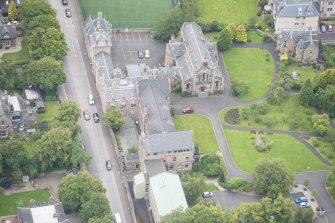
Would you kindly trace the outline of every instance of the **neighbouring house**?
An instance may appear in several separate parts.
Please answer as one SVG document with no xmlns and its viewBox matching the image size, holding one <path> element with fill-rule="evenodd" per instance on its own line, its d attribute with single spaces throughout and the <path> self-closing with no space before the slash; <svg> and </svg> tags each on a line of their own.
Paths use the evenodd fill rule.
<svg viewBox="0 0 335 223">
<path fill-rule="evenodd" d="M 37 123 L 37 113 L 35 108 L 30 107 L 26 101 L 22 97 L 18 95 L 13 95 L 15 96 L 8 95 L 6 91 L 0 91 L 0 108 L 1 134 L 1 138 L 6 138 L 12 133 L 20 135 L 31 132 L 33 132 L 32 130 Z"/>
<path fill-rule="evenodd" d="M 318 0 L 319 4 L 321 18 L 324 18 L 335 17 L 335 0 Z"/>
<path fill-rule="evenodd" d="M 21 223 L 45 223 L 43 222 L 52 223 L 70 223 L 70 220 L 66 218 L 62 203 L 60 202 L 53 205 L 47 205 L 31 207 L 20 207 L 19 206 L 17 215 L 18 217 L 18 221 Z"/>
<path fill-rule="evenodd" d="M 140 162 L 138 153 L 137 152 L 135 153 L 127 153 L 124 158 L 124 165 L 126 170 L 138 170 L 140 167 Z"/>
<path fill-rule="evenodd" d="M 278 34 L 284 31 L 317 31 L 319 22 L 320 12 L 318 2 L 314 0 L 270 0 L 270 4 L 273 8 L 273 15 L 275 27 L 275 33 Z"/>
<path fill-rule="evenodd" d="M 215 93 L 216 92 L 223 91 L 223 84 L 224 80 L 223 75 L 218 66 L 218 53 L 216 43 L 210 41 L 203 33 L 199 25 L 193 22 L 188 22 L 183 24 L 179 36 L 175 38 L 173 36 L 166 46 L 166 51 L 165 62 L 166 68 L 172 75 L 170 76 L 172 84 L 181 83 L 182 92 L 193 95 L 204 96 Z"/>
<path fill-rule="evenodd" d="M 295 60 L 300 61 L 306 63 L 315 63 L 318 57 L 319 53 L 319 42 L 318 37 L 316 31 L 282 31 L 277 37 L 277 44 L 276 48 L 281 56 L 281 55 L 285 54 L 289 56 Z"/>
<path fill-rule="evenodd" d="M 188 208 L 188 206 L 182 186 L 179 176 L 177 174 L 168 172 L 164 172 L 159 174 L 158 174 L 149 178 L 150 185 L 149 190 L 149 200 L 150 206 L 149 210 L 154 218 L 155 222 L 160 222 L 160 218 L 170 213 L 174 210 L 181 208 L 184 210 Z"/>
<path fill-rule="evenodd" d="M 12 24 L 10 24 L 7 18 L 3 17 L 1 18 L 0 19 L 0 49 L 8 49 L 16 46 L 16 41 L 17 35 L 16 26 Z"/>
<path fill-rule="evenodd" d="M 27 99 L 27 103 L 32 106 L 36 108 L 37 113 L 44 113 L 45 111 L 45 106 L 41 95 L 39 91 L 32 89 L 26 89 L 24 90 L 25 94 L 25 98 Z"/>
</svg>

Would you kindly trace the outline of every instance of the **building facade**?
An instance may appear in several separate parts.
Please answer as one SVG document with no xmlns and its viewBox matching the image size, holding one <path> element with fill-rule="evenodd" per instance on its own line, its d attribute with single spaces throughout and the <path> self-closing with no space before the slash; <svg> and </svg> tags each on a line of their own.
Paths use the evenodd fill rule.
<svg viewBox="0 0 335 223">
<path fill-rule="evenodd" d="M 319 0 L 319 5 L 321 18 L 324 18 L 335 17 L 335 0 Z"/>
<path fill-rule="evenodd" d="M 166 47 L 166 52 L 165 63 L 167 71 L 173 74 L 170 78 L 172 79 L 172 84 L 181 83 L 182 93 L 187 93 L 193 95 L 197 95 L 201 96 L 215 93 L 216 92 L 223 91 L 223 83 L 224 79 L 218 65 L 218 55 L 216 43 L 210 41 L 202 32 L 201 28 L 195 23 L 189 22 L 183 24 L 179 36 L 176 38 L 172 37 Z"/>
</svg>

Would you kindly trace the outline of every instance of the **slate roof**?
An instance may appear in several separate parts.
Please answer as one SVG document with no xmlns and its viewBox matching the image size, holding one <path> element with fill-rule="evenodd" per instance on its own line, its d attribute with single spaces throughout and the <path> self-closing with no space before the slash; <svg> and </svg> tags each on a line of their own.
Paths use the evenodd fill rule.
<svg viewBox="0 0 335 223">
<path fill-rule="evenodd" d="M 101 52 L 95 55 L 95 64 L 97 67 L 98 73 L 104 80 L 113 79 L 115 70 L 113 69 L 113 65 L 111 57 L 111 55 L 105 52 Z"/>
<path fill-rule="evenodd" d="M 163 159 L 154 159 L 152 160 L 145 160 L 145 164 L 148 176 L 149 177 L 150 177 L 154 176 L 158 174 L 166 171 L 166 165 Z"/>
<path fill-rule="evenodd" d="M 96 18 L 89 17 L 85 25 L 85 32 L 88 37 L 90 44 L 91 47 L 98 47 L 98 44 L 100 40 L 102 40 L 106 42 L 106 46 L 112 46 L 111 40 L 111 36 L 112 28 L 110 23 L 105 19 L 100 17 Z"/>
<path fill-rule="evenodd" d="M 298 47 L 299 50 L 303 50 L 307 48 L 310 44 L 316 44 L 318 47 L 319 42 L 317 34 L 317 32 L 313 31 L 282 31 L 279 35 L 278 37 L 278 41 L 280 41 L 280 47 L 286 47 L 287 42 L 292 41 L 296 43 Z"/>
<path fill-rule="evenodd" d="M 177 132 L 168 132 L 148 135 L 145 137 L 144 144 L 144 149 L 147 154 L 166 152 L 173 151 L 177 151 L 192 150 L 194 146 L 193 139 L 193 132 L 191 131 L 179 131 Z"/>
<path fill-rule="evenodd" d="M 53 205 L 49 205 L 34 207 L 26 207 L 28 208 L 20 207 L 18 209 L 18 215 L 22 222 L 25 223 L 70 223 L 70 220 L 66 218 L 64 211 L 63 206 L 61 202 L 60 202 Z"/>
<path fill-rule="evenodd" d="M 312 0 L 275 0 L 275 9 L 278 17 L 301 17 L 301 16 L 305 17 L 309 17 L 320 16 L 319 8 L 318 3 Z"/>
<path fill-rule="evenodd" d="M 188 206 L 182 186 L 179 176 L 177 174 L 166 172 L 164 172 L 149 178 L 150 183 L 150 187 L 153 198 L 157 207 L 158 213 L 160 216 L 164 216 L 170 213 L 174 210 L 180 207 L 184 209 L 188 208 Z"/>
<path fill-rule="evenodd" d="M 11 25 L 0 25 L 0 40 L 8 40 L 15 39 L 17 36 L 17 34 L 15 26 Z"/>
<path fill-rule="evenodd" d="M 166 100 L 169 95 L 169 84 L 167 79 L 148 79 L 139 81 L 139 93 L 140 101 L 142 105 L 142 108 L 146 107 L 148 116 L 147 119 L 147 125 L 149 134 L 152 134 L 166 132 L 176 131 L 171 114 L 170 113 L 170 109 L 168 105 Z"/>
</svg>

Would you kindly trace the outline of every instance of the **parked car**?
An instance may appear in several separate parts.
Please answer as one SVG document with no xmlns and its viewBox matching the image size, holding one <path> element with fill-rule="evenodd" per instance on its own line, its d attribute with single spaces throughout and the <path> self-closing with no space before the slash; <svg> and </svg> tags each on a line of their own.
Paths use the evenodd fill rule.
<svg viewBox="0 0 335 223">
<path fill-rule="evenodd" d="M 184 113 L 193 113 L 194 111 L 195 110 L 191 107 L 186 107 L 181 111 Z"/>
<path fill-rule="evenodd" d="M 95 103 L 94 99 L 92 94 L 89 94 L 88 97 L 88 101 L 89 105 L 94 105 Z"/>
<path fill-rule="evenodd" d="M 143 51 L 139 50 L 138 51 L 138 57 L 139 59 L 143 59 L 144 58 L 144 54 Z"/>
<path fill-rule="evenodd" d="M 309 206 L 311 205 L 307 202 L 302 202 L 298 204 L 300 205 L 298 206 L 305 208 L 311 207 Z"/>
<path fill-rule="evenodd" d="M 83 112 L 83 116 L 86 121 L 90 120 L 90 115 L 88 111 L 89 110 L 84 110 Z"/>
<path fill-rule="evenodd" d="M 112 164 L 110 160 L 107 160 L 106 163 L 106 169 L 109 171 L 113 170 L 112 169 Z"/>
<path fill-rule="evenodd" d="M 326 24 L 320 24 L 320 29 L 322 33 L 325 33 L 327 31 L 327 27 Z"/>
<path fill-rule="evenodd" d="M 204 192 L 202 195 L 203 198 L 209 198 L 214 197 L 214 194 L 211 192 Z"/>
<path fill-rule="evenodd" d="M 145 50 L 145 59 L 150 59 L 150 51 L 149 50 Z"/>
<path fill-rule="evenodd" d="M 72 16 L 71 11 L 68 7 L 66 10 L 65 8 L 65 14 L 67 18 L 68 16 L 68 18 Z"/>
<path fill-rule="evenodd" d="M 68 1 L 66 0 L 62 0 L 62 4 L 64 5 L 68 5 Z"/>
<path fill-rule="evenodd" d="M 330 23 L 328 26 L 328 32 L 332 32 L 333 31 L 332 26 Z"/>
<path fill-rule="evenodd" d="M 303 202 L 307 202 L 307 198 L 305 197 L 298 197 L 294 199 L 295 203 L 298 204 L 299 204 Z"/>
<path fill-rule="evenodd" d="M 93 119 L 95 123 L 99 123 L 100 121 L 98 113 L 93 113 Z"/>
</svg>

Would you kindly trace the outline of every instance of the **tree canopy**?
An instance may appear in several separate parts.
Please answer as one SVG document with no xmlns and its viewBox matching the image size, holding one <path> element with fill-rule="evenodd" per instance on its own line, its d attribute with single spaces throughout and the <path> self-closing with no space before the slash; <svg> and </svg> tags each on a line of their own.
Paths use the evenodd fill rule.
<svg viewBox="0 0 335 223">
<path fill-rule="evenodd" d="M 328 115 L 324 113 L 324 114 L 319 115 L 317 114 L 313 115 L 312 118 L 313 127 L 316 132 L 322 136 L 326 135 L 328 130 L 330 126 L 330 119 Z"/>
<path fill-rule="evenodd" d="M 12 61 L 4 59 L 2 59 L 0 63 L 0 89 L 5 89 L 9 90 L 14 89 L 15 79 L 17 75 L 17 73 L 15 69 L 15 65 Z"/>
<path fill-rule="evenodd" d="M 26 0 L 24 1 L 23 1 L 19 11 L 19 17 L 24 26 L 26 26 L 32 19 L 32 18 L 36 17 L 40 15 L 50 15 L 54 17 L 56 17 L 56 12 L 46 0 Z"/>
<path fill-rule="evenodd" d="M 50 57 L 45 57 L 39 60 L 33 60 L 29 63 L 24 71 L 24 73 L 28 83 L 38 87 L 42 90 L 46 92 L 51 92 L 55 90 L 57 86 L 64 83 L 66 79 L 66 77 L 61 62 L 54 59 Z"/>
<path fill-rule="evenodd" d="M 304 82 L 304 84 L 299 93 L 299 100 L 300 104 L 304 106 L 308 106 L 312 104 L 313 100 L 313 90 L 312 83 L 309 78 Z"/>
<path fill-rule="evenodd" d="M 103 114 L 103 120 L 109 127 L 113 129 L 113 131 L 119 131 L 122 126 L 124 125 L 125 121 L 125 119 L 120 109 L 113 109 L 109 111 L 108 111 Z"/>
<path fill-rule="evenodd" d="M 232 43 L 233 37 L 231 31 L 225 27 L 221 30 L 217 43 L 217 45 L 220 50 L 225 51 L 231 48 L 232 47 Z"/>
<path fill-rule="evenodd" d="M 9 21 L 16 21 L 18 16 L 17 9 L 15 4 L 13 0 L 11 0 L 9 5 L 8 12 L 8 17 Z"/>
<path fill-rule="evenodd" d="M 39 28 L 43 28 L 45 30 L 50 27 L 53 27 L 59 30 L 60 28 L 58 21 L 55 16 L 48 14 L 46 15 L 42 14 L 32 18 L 29 22 L 29 23 L 25 25 L 26 29 L 31 31 L 39 27 Z"/>
<path fill-rule="evenodd" d="M 57 111 L 55 118 L 57 120 L 62 121 L 60 122 L 68 121 L 73 122 L 77 122 L 81 114 L 79 106 L 74 102 L 70 101 L 69 101 L 62 103 Z"/>
<path fill-rule="evenodd" d="M 293 175 L 288 169 L 282 160 L 276 159 L 261 159 L 257 164 L 255 168 L 255 172 L 253 175 L 254 181 L 256 188 L 257 193 L 265 195 L 273 199 L 277 198 L 281 194 L 286 194 L 290 189 L 293 184 Z"/>
<path fill-rule="evenodd" d="M 182 185 L 185 195 L 188 205 L 191 206 L 195 205 L 200 197 L 202 191 L 201 187 L 202 188 L 204 184 L 204 177 L 202 174 L 194 173 L 186 173 L 181 175 L 181 179 Z"/>
<path fill-rule="evenodd" d="M 335 85 L 335 69 L 329 69 L 320 73 L 320 75 L 316 76 L 314 80 L 315 84 L 315 88 L 320 88 L 324 89 L 329 85 Z"/>
<path fill-rule="evenodd" d="M 94 193 L 94 191 L 90 198 L 86 203 L 83 203 L 80 212 L 80 217 L 83 222 L 87 222 L 92 218 L 105 218 L 103 217 L 108 216 L 110 217 L 110 221 L 112 220 L 111 215 L 111 209 L 110 209 L 108 200 L 104 194 L 102 193 Z"/>
</svg>

